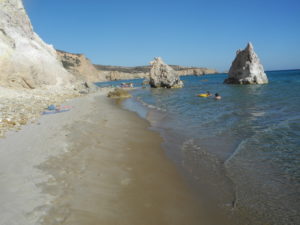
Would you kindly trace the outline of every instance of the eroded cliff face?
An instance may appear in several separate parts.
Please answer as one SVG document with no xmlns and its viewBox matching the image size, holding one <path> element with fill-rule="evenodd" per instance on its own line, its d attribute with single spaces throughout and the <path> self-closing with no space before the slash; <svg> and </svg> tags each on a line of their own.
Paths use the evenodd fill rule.
<svg viewBox="0 0 300 225">
<path fill-rule="evenodd" d="M 95 67 L 99 70 L 103 77 L 106 77 L 107 80 L 121 80 L 130 79 L 145 78 L 149 79 L 151 66 L 145 66 L 129 67 L 113 66 L 109 66 L 95 65 Z M 199 67 L 188 67 L 173 65 L 168 65 L 173 69 L 178 72 L 179 76 L 193 75 L 198 76 L 199 76 L 207 74 L 214 74 L 218 73 L 218 71 L 214 69 L 203 68 Z"/>
<path fill-rule="evenodd" d="M 106 78 L 106 79 L 111 81 L 122 80 L 136 79 L 145 78 L 149 78 L 149 73 L 142 73 L 144 72 L 136 73 L 130 73 L 115 71 L 101 71 L 101 72 Z"/>
<path fill-rule="evenodd" d="M 191 75 L 200 76 L 208 74 L 214 74 L 218 73 L 218 71 L 213 69 L 202 68 L 192 67 L 174 66 L 170 66 L 178 72 L 179 76 L 184 76 Z"/>
<path fill-rule="evenodd" d="M 71 73 L 76 76 L 77 79 L 82 80 L 86 80 L 90 82 L 98 82 L 105 81 L 107 80 L 104 74 L 99 71 L 95 67 L 87 57 L 83 54 L 78 54 L 70 53 L 63 51 L 57 50 L 57 52 L 62 63 L 65 69 L 66 69 Z"/>
<path fill-rule="evenodd" d="M 51 46 L 42 41 L 40 37 L 34 32 L 29 18 L 23 6 L 22 0 L 0 0 L 0 86 L 18 88 L 35 88 L 49 86 L 57 88 L 63 88 L 72 87 L 72 83 L 76 80 L 74 76 L 66 71 L 58 59 L 55 49 Z"/>
</svg>

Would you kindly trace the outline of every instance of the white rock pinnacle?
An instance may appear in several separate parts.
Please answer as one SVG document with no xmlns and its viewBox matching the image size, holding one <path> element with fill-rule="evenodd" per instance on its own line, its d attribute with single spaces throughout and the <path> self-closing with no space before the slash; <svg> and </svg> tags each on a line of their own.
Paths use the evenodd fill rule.
<svg viewBox="0 0 300 225">
<path fill-rule="evenodd" d="M 228 78 L 224 81 L 224 83 L 231 84 L 264 84 L 268 83 L 268 79 L 265 73 L 262 65 L 258 57 L 254 51 L 253 46 L 250 42 L 248 44 L 244 50 L 238 50 L 237 53 L 236 57 L 232 64 L 228 74 Z"/>
<path fill-rule="evenodd" d="M 150 72 L 150 81 L 149 83 L 151 87 L 156 88 L 162 87 L 165 88 L 179 88 L 183 87 L 183 82 L 181 81 L 177 72 L 169 66 L 163 62 L 163 60 L 159 57 L 157 57 L 152 61 L 150 63 L 152 66 Z"/>
</svg>

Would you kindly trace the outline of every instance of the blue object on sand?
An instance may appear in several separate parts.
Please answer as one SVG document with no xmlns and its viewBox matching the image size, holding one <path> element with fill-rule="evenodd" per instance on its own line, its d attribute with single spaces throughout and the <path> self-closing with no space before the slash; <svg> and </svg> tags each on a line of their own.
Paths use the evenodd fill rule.
<svg viewBox="0 0 300 225">
<path fill-rule="evenodd" d="M 56 110 L 56 106 L 52 104 L 53 105 L 49 105 L 47 109 L 50 110 Z"/>
<path fill-rule="evenodd" d="M 45 111 L 41 114 L 44 115 L 53 114 L 65 112 L 70 111 L 70 109 L 66 109 L 64 110 L 47 111 Z"/>
</svg>

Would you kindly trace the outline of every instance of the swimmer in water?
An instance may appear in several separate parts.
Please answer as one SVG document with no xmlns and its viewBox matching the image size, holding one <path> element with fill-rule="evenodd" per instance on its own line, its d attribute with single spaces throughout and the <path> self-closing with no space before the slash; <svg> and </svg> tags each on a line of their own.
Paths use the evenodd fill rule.
<svg viewBox="0 0 300 225">
<path fill-rule="evenodd" d="M 222 97 L 217 93 L 215 95 L 215 99 L 217 100 L 221 100 Z"/>
</svg>

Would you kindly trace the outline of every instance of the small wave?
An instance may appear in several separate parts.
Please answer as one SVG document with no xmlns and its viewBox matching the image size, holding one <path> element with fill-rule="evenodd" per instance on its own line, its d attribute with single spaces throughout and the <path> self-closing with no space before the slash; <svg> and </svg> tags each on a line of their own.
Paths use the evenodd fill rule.
<svg viewBox="0 0 300 225">
<path fill-rule="evenodd" d="M 271 126 L 268 126 L 258 131 L 258 130 L 252 135 L 242 140 L 235 150 L 231 155 L 225 162 L 227 165 L 238 153 L 242 154 L 242 152 L 250 148 L 253 149 L 257 147 L 256 151 L 259 149 L 265 152 L 274 152 L 274 150 L 282 148 L 287 148 L 291 142 L 287 138 L 287 137 L 291 138 L 291 135 L 295 136 L 295 140 L 297 135 L 295 130 L 291 128 L 291 125 L 296 123 L 297 119 L 296 117 L 292 117 L 286 120 L 275 123 Z"/>
<path fill-rule="evenodd" d="M 219 206 L 229 209 L 235 208 L 236 200 L 235 188 L 234 184 L 231 180 L 227 175 L 222 162 L 216 156 L 212 154 L 204 148 L 197 144 L 196 144 L 194 139 L 188 139 L 182 143 L 181 149 L 183 157 L 182 165 L 187 172 L 188 170 L 189 176 L 193 177 L 199 188 L 203 191 L 205 195 L 217 201 Z"/>
<path fill-rule="evenodd" d="M 166 112 L 166 109 L 164 109 L 160 107 L 156 106 L 152 104 L 149 104 L 144 101 L 143 101 L 141 97 L 137 97 L 136 100 L 137 101 L 143 105 L 143 106 L 148 108 L 150 109 L 154 109 L 162 112 Z"/>
</svg>

